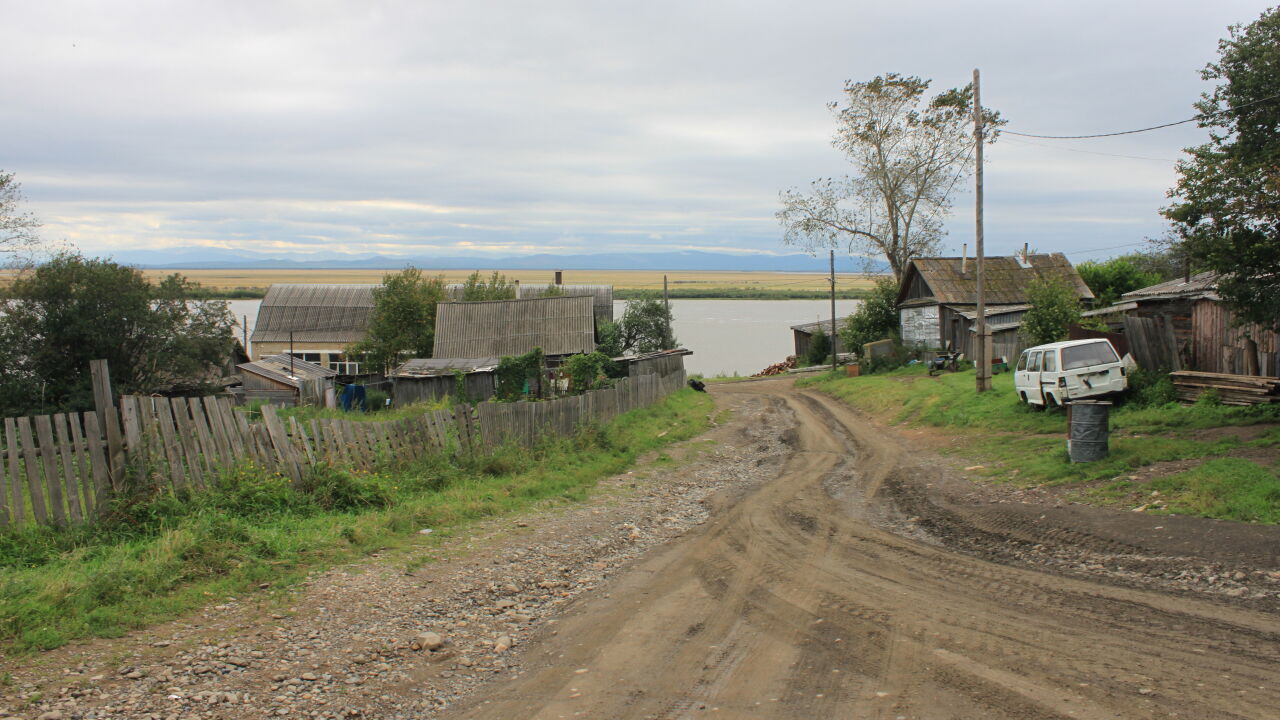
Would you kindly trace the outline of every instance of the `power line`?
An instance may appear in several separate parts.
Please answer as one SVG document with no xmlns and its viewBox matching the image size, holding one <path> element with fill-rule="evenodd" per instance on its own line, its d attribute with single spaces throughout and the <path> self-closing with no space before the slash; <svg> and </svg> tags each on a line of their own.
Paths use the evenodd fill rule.
<svg viewBox="0 0 1280 720">
<path fill-rule="evenodd" d="M 1176 160 L 1170 159 L 1099 152 L 1032 142 L 1010 138 L 1006 141 L 1019 144 L 1077 153 L 1111 157 L 1172 163 L 1179 162 Z"/>
<path fill-rule="evenodd" d="M 1202 121 L 1258 104 L 1280 98 L 1279 93 L 1214 113 L 1202 114 L 1186 119 L 1137 129 L 1095 134 L 1079 135 L 1050 135 L 1025 133 L 1008 130 L 1000 130 L 999 133 L 1032 138 L 1067 140 L 1103 138 L 1141 133 L 1189 123 Z"/>
</svg>

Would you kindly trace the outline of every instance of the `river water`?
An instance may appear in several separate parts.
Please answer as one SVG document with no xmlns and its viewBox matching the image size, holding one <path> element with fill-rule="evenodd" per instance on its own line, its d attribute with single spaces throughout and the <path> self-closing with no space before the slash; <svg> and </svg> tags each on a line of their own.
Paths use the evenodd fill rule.
<svg viewBox="0 0 1280 720">
<path fill-rule="evenodd" d="M 751 375 L 791 354 L 794 346 L 790 326 L 830 318 L 830 302 L 826 300 L 738 300 L 675 299 L 671 301 L 674 319 L 673 330 L 679 343 L 693 351 L 693 355 L 685 359 L 688 372 L 706 375 Z M 238 321 L 246 315 L 251 336 L 260 300 L 235 300 L 228 303 Z M 837 315 L 844 316 L 856 310 L 860 300 L 836 300 Z M 621 318 L 625 302 L 619 300 L 615 305 L 615 318 Z"/>
</svg>

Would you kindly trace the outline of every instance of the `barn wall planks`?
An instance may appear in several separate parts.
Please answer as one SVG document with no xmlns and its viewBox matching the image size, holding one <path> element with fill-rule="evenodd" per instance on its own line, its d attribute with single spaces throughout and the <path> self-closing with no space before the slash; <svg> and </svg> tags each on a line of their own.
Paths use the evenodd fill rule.
<svg viewBox="0 0 1280 720">
<path fill-rule="evenodd" d="M 244 413 L 234 412 L 225 398 L 121 397 L 118 407 L 102 413 L 75 413 L 4 419 L 0 426 L 0 527 L 19 527 L 32 524 L 64 525 L 91 522 L 109 511 L 112 494 L 120 488 L 126 473 L 137 481 L 173 490 L 198 489 L 209 486 L 220 470 L 241 461 L 250 461 L 297 482 L 313 467 L 322 463 L 370 470 L 381 464 L 409 462 L 429 453 L 489 452 L 508 444 L 531 446 L 544 437 L 571 434 L 584 424 L 606 422 L 623 413 L 655 403 L 686 385 L 682 364 L 671 372 L 643 374 L 617 381 L 613 387 L 541 402 L 488 403 L 427 412 L 417 417 L 383 422 L 323 418 L 304 422 L 278 416 L 275 407 L 263 406 L 261 421 L 250 422 Z"/>
</svg>

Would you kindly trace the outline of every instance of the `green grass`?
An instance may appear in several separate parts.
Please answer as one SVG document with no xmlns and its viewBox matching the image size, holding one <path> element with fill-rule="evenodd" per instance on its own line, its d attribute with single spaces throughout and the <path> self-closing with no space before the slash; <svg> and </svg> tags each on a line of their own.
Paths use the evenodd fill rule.
<svg viewBox="0 0 1280 720">
<path fill-rule="evenodd" d="M 1157 478 L 1146 484 L 1122 480 L 1107 484 L 1093 493 L 1098 499 L 1108 502 L 1151 502 L 1157 499 L 1163 503 L 1163 507 L 1147 510 L 1151 512 L 1181 514 L 1259 523 L 1280 523 L 1280 476 L 1273 470 L 1246 459 L 1229 457 L 1212 459 L 1191 470 Z"/>
<path fill-rule="evenodd" d="M 587 428 L 574 437 L 551 440 L 533 449 L 506 447 L 486 457 L 435 457 L 410 465 L 364 474 L 333 468 L 316 470 L 300 487 L 248 465 L 226 471 L 213 489 L 190 497 L 161 493 L 118 506 L 114 522 L 62 531 L 34 528 L 0 534 L 0 646 L 17 653 L 57 647 L 76 638 L 114 636 L 176 616 L 215 600 L 252 593 L 260 583 L 271 583 L 271 593 L 317 570 L 375 550 L 441 542 L 472 520 L 524 510 L 537 503 L 575 501 L 585 498 L 599 479 L 623 470 L 642 453 L 697 435 L 706 428 L 713 403 L 707 395 L 683 389 L 655 407 L 629 412 L 603 428 Z M 417 535 L 420 528 L 433 528 L 431 536 Z"/>
<path fill-rule="evenodd" d="M 796 381 L 800 385 L 826 392 L 891 424 L 943 428 L 958 441 L 947 451 L 978 467 L 969 472 L 977 477 L 1024 486 L 1095 483 L 1116 478 L 1157 462 L 1205 458 L 1206 473 L 1192 478 L 1210 478 L 1223 467 L 1235 468 L 1237 460 L 1221 457 L 1241 447 L 1274 447 L 1280 444 L 1280 427 L 1266 429 L 1257 437 L 1248 441 L 1232 434 L 1205 434 L 1207 429 L 1280 422 L 1280 406 L 1230 407 L 1210 404 L 1141 406 L 1133 402 L 1119 402 L 1110 415 L 1110 456 L 1093 463 L 1070 463 L 1066 450 L 1066 414 L 1059 410 L 1036 410 L 1016 399 L 1012 372 L 995 376 L 991 393 L 976 394 L 973 371 L 929 377 L 922 367 L 916 366 L 876 375 L 848 378 L 829 373 Z M 1187 502 L 1199 515 L 1275 523 L 1280 515 L 1280 494 L 1265 492 L 1265 476 L 1257 482 L 1249 485 L 1252 500 L 1243 503 L 1257 511 L 1239 512 L 1233 502 Z M 1096 498 L 1104 500 L 1125 489 L 1112 483 Z M 1194 493 L 1198 498 L 1205 493 L 1203 481 Z"/>
</svg>

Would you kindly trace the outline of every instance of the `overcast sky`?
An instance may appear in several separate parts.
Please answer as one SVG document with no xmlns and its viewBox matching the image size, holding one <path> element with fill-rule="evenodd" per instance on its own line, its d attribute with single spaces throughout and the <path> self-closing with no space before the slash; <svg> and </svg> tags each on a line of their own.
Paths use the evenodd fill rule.
<svg viewBox="0 0 1280 720">
<path fill-rule="evenodd" d="M 437 254 L 705 250 L 781 252 L 777 192 L 847 170 L 830 141 L 835 125 L 825 103 L 838 99 L 843 82 L 893 71 L 932 78 L 938 90 L 967 83 L 975 66 L 982 69 L 984 102 L 1008 118 L 1008 130 L 1073 135 L 1142 127 L 1189 117 L 1205 84 L 1198 76 L 1230 24 L 1256 20 L 1266 2 L 872 2 L 482 2 L 40 2 L 0 0 L 0 40 L 8 58 L 0 66 L 0 168 L 17 174 L 46 239 L 70 241 L 87 253 L 210 246 L 296 257 L 335 252 L 422 256 Z M 1121 138 L 1070 142 L 1004 138 L 987 152 L 987 252 L 1004 255 L 1026 242 L 1043 251 L 1065 251 L 1075 261 L 1119 254 L 1164 231 L 1159 214 L 1181 148 L 1204 140 L 1204 130 L 1189 125 Z M 947 251 L 972 241 L 972 192 L 956 195 Z"/>
</svg>

